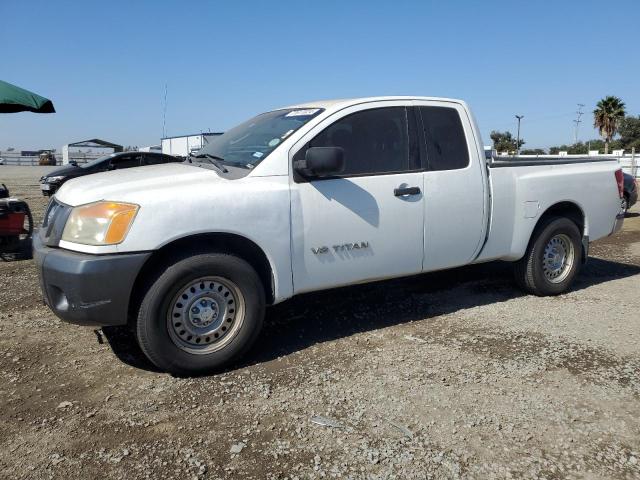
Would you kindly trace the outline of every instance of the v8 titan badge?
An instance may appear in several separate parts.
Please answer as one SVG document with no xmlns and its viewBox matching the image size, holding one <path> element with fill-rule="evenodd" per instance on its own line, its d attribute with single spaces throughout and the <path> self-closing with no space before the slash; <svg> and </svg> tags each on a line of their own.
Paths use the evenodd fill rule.
<svg viewBox="0 0 640 480">
<path fill-rule="evenodd" d="M 356 250 L 364 249 L 369 248 L 369 243 L 365 241 L 360 241 L 362 242 L 349 243 L 334 245 L 331 247 L 336 253 L 338 252 Z M 317 255 L 327 253 L 330 251 L 330 247 L 325 246 L 315 248 L 311 248 L 312 253 Z"/>
</svg>

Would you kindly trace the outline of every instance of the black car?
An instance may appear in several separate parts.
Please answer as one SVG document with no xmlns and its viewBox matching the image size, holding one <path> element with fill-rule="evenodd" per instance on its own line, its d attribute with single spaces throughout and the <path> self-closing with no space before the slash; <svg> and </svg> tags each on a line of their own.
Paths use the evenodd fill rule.
<svg viewBox="0 0 640 480">
<path fill-rule="evenodd" d="M 60 187 L 65 182 L 70 179 L 105 171 L 175 162 L 182 162 L 184 159 L 164 154 L 148 152 L 122 152 L 101 157 L 87 163 L 79 166 L 75 163 L 69 165 L 55 170 L 40 178 L 40 186 L 44 196 L 48 196 L 54 194 Z"/>
<path fill-rule="evenodd" d="M 638 196 L 638 192 L 636 179 L 632 175 L 624 173 L 624 195 L 625 205 L 626 211 L 637 202 Z"/>
</svg>

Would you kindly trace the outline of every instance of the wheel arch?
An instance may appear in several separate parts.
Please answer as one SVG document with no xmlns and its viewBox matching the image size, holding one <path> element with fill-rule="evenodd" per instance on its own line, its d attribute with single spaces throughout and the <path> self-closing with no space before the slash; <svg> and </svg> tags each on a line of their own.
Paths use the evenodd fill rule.
<svg viewBox="0 0 640 480">
<path fill-rule="evenodd" d="M 587 219 L 583 209 L 576 203 L 572 201 L 562 201 L 554 204 L 547 208 L 540 217 L 534 228 L 534 232 L 542 220 L 550 216 L 557 216 L 569 218 L 571 220 L 577 225 L 582 236 L 588 234 L 588 228 Z"/>
<path fill-rule="evenodd" d="M 153 253 L 147 260 L 138 274 L 134 283 L 128 309 L 130 318 L 134 318 L 138 307 L 142 299 L 149 276 L 156 273 L 163 266 L 175 258 L 179 258 L 181 252 L 217 252 L 233 254 L 245 260 L 255 269 L 263 284 L 267 304 L 273 304 L 276 294 L 276 279 L 272 264 L 264 250 L 253 241 L 244 236 L 232 233 L 218 232 L 200 233 L 177 238 L 167 243 Z"/>
<path fill-rule="evenodd" d="M 582 238 L 582 251 L 581 255 L 583 264 L 586 260 L 588 245 L 588 225 L 586 216 L 583 209 L 575 202 L 571 201 L 560 201 L 548 207 L 539 217 L 529 236 L 527 247 L 534 241 L 534 237 L 540 226 L 548 217 L 562 217 L 567 218 L 575 223 L 579 230 Z"/>
</svg>

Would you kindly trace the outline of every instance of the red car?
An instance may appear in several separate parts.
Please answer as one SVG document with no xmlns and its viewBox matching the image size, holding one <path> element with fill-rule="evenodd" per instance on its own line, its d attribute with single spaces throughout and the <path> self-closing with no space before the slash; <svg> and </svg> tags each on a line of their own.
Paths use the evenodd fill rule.
<svg viewBox="0 0 640 480">
<path fill-rule="evenodd" d="M 33 221 L 31 213 L 27 203 L 15 198 L 10 198 L 8 189 L 3 183 L 0 187 L 0 253 L 16 252 L 23 245 L 27 251 L 29 248 L 25 241 L 31 237 L 33 230 Z"/>
</svg>

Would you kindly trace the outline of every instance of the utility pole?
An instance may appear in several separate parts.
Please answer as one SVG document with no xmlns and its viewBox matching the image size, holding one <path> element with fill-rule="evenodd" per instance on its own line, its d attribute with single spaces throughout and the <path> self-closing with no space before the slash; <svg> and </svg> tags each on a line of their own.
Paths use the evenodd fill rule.
<svg viewBox="0 0 640 480">
<path fill-rule="evenodd" d="M 582 109 L 585 105 L 580 103 L 578 103 L 578 110 L 576 113 L 577 115 L 577 119 L 573 120 L 573 121 L 575 125 L 574 144 L 575 146 L 578 142 L 578 138 L 579 124 L 582 123 L 581 119 L 580 119 L 583 114 Z"/>
<path fill-rule="evenodd" d="M 520 142 L 519 144 L 520 136 L 520 127 L 521 119 L 524 118 L 524 115 L 515 115 L 518 121 L 517 133 L 516 150 L 516 154 L 519 155 L 520 149 Z"/>
<path fill-rule="evenodd" d="M 168 85 L 166 82 L 165 84 L 164 98 L 163 107 L 163 115 L 162 134 L 162 138 L 166 138 L 166 119 L 167 103 L 167 99 Z"/>
</svg>

